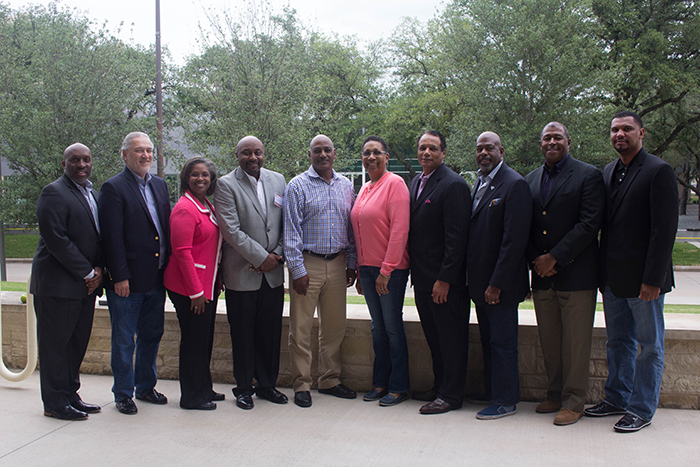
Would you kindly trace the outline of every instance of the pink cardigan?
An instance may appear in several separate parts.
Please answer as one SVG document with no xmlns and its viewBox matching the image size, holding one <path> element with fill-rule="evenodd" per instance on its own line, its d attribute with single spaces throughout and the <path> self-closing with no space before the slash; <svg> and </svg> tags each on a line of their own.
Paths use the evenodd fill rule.
<svg viewBox="0 0 700 467">
<path fill-rule="evenodd" d="M 409 260 L 407 244 L 409 231 L 410 217 L 410 205 L 408 188 L 402 178 L 392 172 L 387 172 L 372 186 L 369 182 L 363 185 L 357 197 L 351 212 L 351 220 L 356 242 L 358 257 L 358 265 L 379 267 L 382 275 L 389 276 L 394 269 L 409 269 Z"/>
<path fill-rule="evenodd" d="M 167 266 L 164 272 L 164 284 L 167 289 L 182 295 L 188 296 L 192 299 L 197 298 L 203 295 L 209 300 L 213 299 L 215 285 L 221 253 L 222 240 L 214 212 L 214 207 L 207 199 L 205 207 L 188 191 L 177 202 L 170 216 L 170 224 L 172 252 Z"/>
</svg>

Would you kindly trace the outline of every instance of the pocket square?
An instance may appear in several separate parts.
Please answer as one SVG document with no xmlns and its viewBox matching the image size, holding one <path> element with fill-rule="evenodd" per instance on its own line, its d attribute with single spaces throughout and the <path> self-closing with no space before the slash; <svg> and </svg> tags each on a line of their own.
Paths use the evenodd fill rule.
<svg viewBox="0 0 700 467">
<path fill-rule="evenodd" d="M 494 206 L 496 206 L 501 203 L 501 198 L 496 198 L 490 201 L 489 207 Z"/>
<path fill-rule="evenodd" d="M 430 199 L 426 199 L 425 203 L 423 204 L 431 204 L 431 203 Z"/>
</svg>

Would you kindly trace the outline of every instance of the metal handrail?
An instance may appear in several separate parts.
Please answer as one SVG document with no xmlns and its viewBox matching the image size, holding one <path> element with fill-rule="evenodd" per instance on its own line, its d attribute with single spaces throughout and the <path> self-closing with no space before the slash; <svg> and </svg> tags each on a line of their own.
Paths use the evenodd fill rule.
<svg viewBox="0 0 700 467">
<path fill-rule="evenodd" d="M 8 369 L 5 365 L 2 355 L 2 345 L 0 345 L 0 376 L 9 381 L 16 382 L 22 381 L 31 375 L 34 371 L 36 367 L 38 350 L 37 343 L 36 320 L 33 304 L 33 295 L 29 292 L 31 279 L 28 279 L 27 284 L 26 302 L 27 332 L 27 362 L 25 367 L 21 372 L 16 373 Z M 0 344 L 2 343 L 2 313 L 0 312 Z M 0 311 L 1 311 L 1 299 L 0 301 Z"/>
</svg>

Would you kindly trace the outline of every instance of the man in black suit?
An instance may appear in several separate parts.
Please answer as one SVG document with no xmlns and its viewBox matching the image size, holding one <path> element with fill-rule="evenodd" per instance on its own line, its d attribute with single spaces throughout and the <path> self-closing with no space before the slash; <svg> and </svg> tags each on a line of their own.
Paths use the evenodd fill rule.
<svg viewBox="0 0 700 467">
<path fill-rule="evenodd" d="M 620 158 L 606 166 L 603 172 L 607 199 L 606 215 L 601 234 L 601 283 L 608 341 L 606 345 L 609 374 L 605 386 L 605 398 L 601 403 L 584 411 L 587 416 L 624 415 L 613 427 L 617 432 L 635 432 L 649 425 L 658 405 L 664 362 L 664 323 L 663 312 L 664 294 L 670 291 L 674 283 L 673 277 L 672 254 L 678 222 L 678 191 L 674 170 L 661 159 L 646 152 L 642 146 L 645 130 L 639 116 L 635 112 L 625 111 L 615 115 L 611 123 L 611 141 Z"/>
<path fill-rule="evenodd" d="M 137 408 L 132 399 L 135 391 L 137 399 L 156 404 L 167 404 L 167 397 L 155 390 L 157 379 L 156 358 L 164 327 L 165 289 L 163 285 L 163 272 L 169 253 L 169 219 L 171 208 L 165 180 L 148 174 L 153 158 L 153 145 L 147 134 L 133 131 L 124 139 L 121 150 L 126 166 L 122 172 L 103 183 L 100 195 L 100 222 L 107 268 L 105 282 L 112 329 L 112 342 L 111 363 L 114 379 L 113 391 L 117 409 L 123 414 L 137 414 Z M 134 365 L 134 351 L 136 347 L 136 356 Z"/>
<path fill-rule="evenodd" d="M 492 132 L 484 132 L 476 140 L 476 161 L 479 166 L 478 179 L 474 191 L 467 256 L 468 285 L 470 295 L 476 306 L 484 358 L 484 376 L 486 393 L 490 396 L 491 404 L 476 415 L 477 419 L 495 419 L 514 414 L 519 399 L 518 352 L 518 304 L 526 297 L 529 288 L 525 253 L 531 221 L 532 199 L 528 185 L 519 174 L 507 166 L 503 160 L 504 149 L 498 135 Z"/>
<path fill-rule="evenodd" d="M 544 156 L 544 164 L 526 176 L 533 199 L 532 222 L 527 257 L 532 269 L 532 290 L 542 351 L 548 380 L 547 398 L 535 408 L 538 413 L 558 412 L 552 423 L 560 426 L 573 424 L 581 418 L 588 389 L 590 352 L 598 282 L 597 273 L 598 233 L 604 215 L 605 201 L 602 173 L 593 166 L 574 159 L 568 153 L 571 141 L 567 127 L 557 122 L 546 124 L 540 135 L 540 147 Z"/>
<path fill-rule="evenodd" d="M 422 395 L 422 399 L 435 398 L 419 409 L 421 414 L 438 414 L 461 408 L 466 377 L 468 340 L 469 300 L 465 286 L 466 248 L 470 210 L 470 190 L 464 179 L 445 166 L 446 142 L 442 134 L 433 130 L 422 133 L 418 140 L 418 159 L 423 170 L 422 174 L 412 180 L 410 191 L 410 210 L 409 255 L 411 259 L 411 273 L 415 294 L 415 299 L 421 322 L 432 355 L 434 378 L 433 395 Z"/>
<path fill-rule="evenodd" d="M 95 297 L 101 291 L 102 261 L 97 214 L 97 195 L 88 179 L 92 170 L 91 151 L 85 146 L 77 142 L 65 149 L 62 163 L 64 175 L 44 188 L 37 203 L 37 215 L 41 237 L 32 264 L 30 292 L 35 295 L 34 304 L 37 317 L 37 327 L 39 348 L 41 393 L 44 406 L 44 415 L 64 420 L 82 420 L 101 410 L 100 406 L 83 402 L 78 394 L 80 386 L 79 369 L 86 351 L 92 328 Z"/>
</svg>

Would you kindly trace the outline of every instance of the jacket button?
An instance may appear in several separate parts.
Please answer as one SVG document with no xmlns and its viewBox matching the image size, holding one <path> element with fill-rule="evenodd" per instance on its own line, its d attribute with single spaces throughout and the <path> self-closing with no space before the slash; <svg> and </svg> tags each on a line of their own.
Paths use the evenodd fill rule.
<svg viewBox="0 0 700 467">
<path fill-rule="evenodd" d="M 546 215 L 547 213 L 548 212 L 544 211 L 543 210 L 542 215 Z"/>
<path fill-rule="evenodd" d="M 547 233 L 546 229 L 545 231 L 544 229 L 543 234 L 546 235 Z"/>
<path fill-rule="evenodd" d="M 159 257 L 159 253 L 155 253 L 155 256 L 158 257 Z"/>
<path fill-rule="evenodd" d="M 159 239 L 158 235 L 157 237 L 156 235 L 155 240 L 158 241 Z"/>
</svg>

